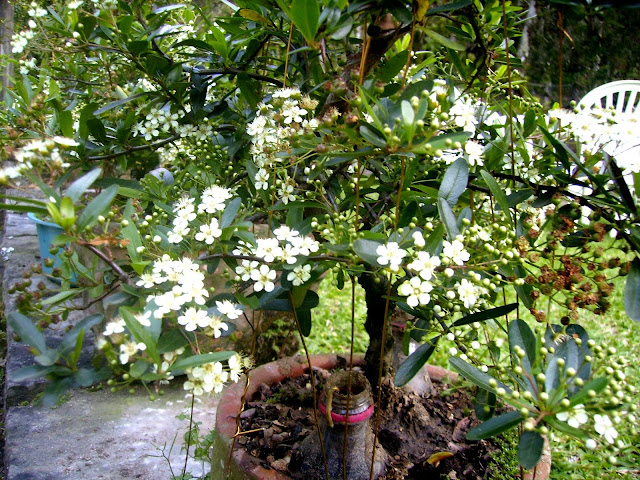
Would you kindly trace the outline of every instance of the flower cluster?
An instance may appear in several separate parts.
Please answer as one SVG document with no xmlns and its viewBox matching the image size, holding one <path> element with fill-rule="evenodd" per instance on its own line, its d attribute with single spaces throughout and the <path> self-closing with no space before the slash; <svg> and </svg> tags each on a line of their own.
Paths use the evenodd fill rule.
<svg viewBox="0 0 640 480">
<path fill-rule="evenodd" d="M 272 178 L 273 173 L 286 157 L 290 154 L 292 137 L 301 137 L 316 130 L 320 124 L 316 118 L 310 118 L 317 103 L 309 98 L 302 96 L 298 89 L 286 88 L 274 92 L 270 103 L 260 105 L 258 113 L 252 122 L 247 125 L 247 132 L 252 138 L 251 154 L 254 162 L 259 169 L 253 178 L 254 185 L 257 190 L 266 190 L 271 186 L 279 186 L 279 197 L 285 204 L 296 199 L 294 192 L 297 185 L 294 179 L 283 169 L 277 172 L 278 178 Z"/>
<path fill-rule="evenodd" d="M 46 171 L 48 177 L 54 177 L 63 173 L 65 169 L 70 166 L 64 155 L 65 150 L 72 148 L 78 145 L 75 140 L 58 136 L 52 138 L 43 140 L 33 140 L 23 147 L 14 153 L 14 164 L 6 166 L 0 170 L 0 183 L 5 183 L 9 180 L 18 178 L 28 172 Z"/>
<path fill-rule="evenodd" d="M 255 245 L 244 243 L 238 248 L 233 251 L 234 255 L 242 255 L 258 257 L 261 261 L 244 259 L 235 270 L 238 281 L 252 281 L 254 290 L 258 292 L 262 291 L 271 292 L 275 287 L 276 271 L 270 268 L 269 264 L 276 262 L 282 263 L 293 267 L 288 273 L 286 277 L 294 286 L 300 286 L 311 278 L 311 265 L 304 264 L 305 258 L 319 250 L 319 242 L 308 236 L 303 236 L 296 230 L 284 225 L 274 230 L 275 238 L 257 238 Z"/>
</svg>

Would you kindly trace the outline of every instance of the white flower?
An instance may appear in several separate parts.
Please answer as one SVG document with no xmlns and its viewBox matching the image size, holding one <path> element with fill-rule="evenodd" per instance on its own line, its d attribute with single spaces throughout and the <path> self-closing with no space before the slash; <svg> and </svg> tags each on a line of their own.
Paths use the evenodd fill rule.
<svg viewBox="0 0 640 480">
<path fill-rule="evenodd" d="M 239 276 L 242 281 L 246 281 L 250 279 L 252 271 L 257 268 L 258 262 L 256 261 L 242 260 L 241 265 L 237 266 L 235 269 L 236 274 Z"/>
<path fill-rule="evenodd" d="M 212 245 L 216 238 L 219 238 L 223 231 L 219 227 L 219 223 L 217 219 L 213 217 L 209 224 L 202 225 L 199 229 L 200 231 L 195 235 L 195 239 L 199 241 L 204 241 L 208 245 Z"/>
<path fill-rule="evenodd" d="M 225 206 L 224 202 L 232 196 L 230 191 L 226 188 L 215 185 L 204 190 L 202 194 L 201 202 L 198 207 L 199 212 L 215 213 L 215 212 L 224 210 Z"/>
<path fill-rule="evenodd" d="M 433 287 L 430 282 L 423 281 L 418 277 L 416 276 L 400 285 L 398 291 L 400 295 L 407 296 L 407 304 L 412 307 L 415 307 L 419 305 L 427 305 L 430 301 L 430 297 L 429 293 Z"/>
<path fill-rule="evenodd" d="M 385 245 L 381 245 L 377 247 L 376 252 L 379 256 L 377 260 L 379 264 L 384 266 L 389 265 L 390 270 L 394 272 L 398 271 L 403 259 L 406 254 L 405 250 L 400 248 L 397 242 L 390 242 Z"/>
<path fill-rule="evenodd" d="M 103 333 L 104 336 L 109 336 L 115 334 L 124 332 L 125 324 L 124 319 L 120 318 L 116 318 L 116 319 L 108 323 L 107 324 Z"/>
<path fill-rule="evenodd" d="M 597 446 L 597 444 L 595 440 L 590 438 L 585 442 L 585 447 L 590 450 L 595 450 L 595 449 Z"/>
<path fill-rule="evenodd" d="M 191 331 L 195 330 L 198 326 L 203 328 L 209 325 L 210 319 L 206 310 L 197 309 L 193 307 L 190 307 L 181 315 L 177 319 L 179 324 L 184 326 L 186 331 Z"/>
<path fill-rule="evenodd" d="M 295 238 L 299 236 L 299 232 L 297 230 L 293 229 L 286 225 L 283 225 L 274 230 L 274 234 L 279 241 L 287 242 L 291 242 Z"/>
<path fill-rule="evenodd" d="M 136 285 L 141 287 L 148 288 L 152 288 L 155 284 L 155 280 L 157 277 L 150 273 L 143 273 L 140 277 L 140 278 L 136 283 Z"/>
<path fill-rule="evenodd" d="M 440 258 L 436 256 L 432 256 L 427 252 L 421 251 L 417 253 L 417 258 L 407 266 L 410 269 L 419 273 L 420 277 L 421 277 L 425 280 L 429 280 L 432 278 L 436 268 L 441 264 Z"/>
<path fill-rule="evenodd" d="M 414 241 L 414 245 L 419 248 L 425 247 L 426 243 L 422 233 L 418 231 L 417 231 L 412 234 L 412 237 Z"/>
<path fill-rule="evenodd" d="M 580 425 L 588 423 L 589 418 L 582 404 L 578 404 L 573 407 L 572 411 L 559 412 L 555 415 L 557 419 L 568 423 L 568 425 L 574 428 L 580 428 Z"/>
<path fill-rule="evenodd" d="M 263 264 L 257 269 L 252 270 L 251 275 L 251 279 L 255 281 L 254 288 L 255 291 L 258 292 L 263 290 L 267 292 L 271 292 L 275 287 L 273 281 L 276 277 L 276 270 L 271 270 L 268 266 Z"/>
<path fill-rule="evenodd" d="M 267 190 L 269 186 L 269 174 L 264 168 L 260 168 L 254 177 L 255 185 L 256 190 Z"/>
<path fill-rule="evenodd" d="M 238 309 L 237 306 L 228 300 L 221 301 L 216 301 L 216 306 L 219 312 L 225 316 L 230 319 L 237 319 L 242 314 L 242 310 Z"/>
<path fill-rule="evenodd" d="M 481 166 L 483 165 L 483 161 L 482 157 L 484 153 L 484 146 L 474 141 L 470 140 L 465 143 L 465 152 L 467 153 L 469 166 L 473 166 L 476 165 Z"/>
<path fill-rule="evenodd" d="M 229 358 L 228 362 L 229 370 L 229 379 L 234 382 L 238 381 L 242 373 L 243 365 L 242 358 L 237 354 L 236 354 Z"/>
<path fill-rule="evenodd" d="M 457 265 L 462 265 L 469 260 L 470 256 L 469 252 L 464 249 L 464 246 L 461 241 L 456 239 L 452 242 L 444 241 L 443 244 L 443 256 L 449 259 Z"/>
<path fill-rule="evenodd" d="M 311 266 L 307 265 L 302 266 L 298 265 L 300 266 L 295 267 L 293 271 L 289 272 L 287 276 L 287 280 L 291 281 L 294 286 L 298 286 L 303 284 L 310 279 L 311 275 L 310 276 Z"/>
<path fill-rule="evenodd" d="M 273 262 L 277 256 L 278 257 L 282 255 L 282 249 L 279 245 L 277 238 L 256 238 L 257 246 L 255 255 L 263 259 L 267 262 Z"/>
<path fill-rule="evenodd" d="M 478 299 L 478 293 L 476 287 L 472 283 L 465 279 L 462 279 L 458 287 L 458 294 L 460 298 L 463 302 L 465 308 L 470 309 L 474 307 Z"/>
<path fill-rule="evenodd" d="M 291 245 L 297 249 L 298 249 L 299 255 L 309 256 L 312 252 L 314 253 L 318 251 L 319 247 L 319 243 L 315 240 L 310 237 L 295 237 L 291 239 Z"/>
<path fill-rule="evenodd" d="M 613 444 L 615 440 L 618 436 L 618 433 L 610 419 L 607 415 L 602 415 L 596 414 L 594 416 L 595 426 L 594 424 L 595 431 L 603 437 L 609 444 Z"/>
<path fill-rule="evenodd" d="M 148 327 L 151 325 L 150 319 L 151 313 L 150 309 L 149 311 L 142 313 L 141 313 L 134 315 L 134 318 L 142 325 Z"/>
<path fill-rule="evenodd" d="M 134 341 L 130 341 L 120 345 L 120 353 L 119 358 L 122 365 L 128 363 L 130 357 L 136 354 L 139 350 L 143 352 L 146 348 L 146 345 L 143 343 L 138 343 Z"/>
<path fill-rule="evenodd" d="M 222 330 L 227 331 L 228 329 L 228 325 L 222 321 L 220 317 L 214 315 L 207 318 L 207 325 L 201 325 L 205 330 L 205 334 L 211 336 L 215 338 L 219 338 L 222 334 Z"/>
</svg>

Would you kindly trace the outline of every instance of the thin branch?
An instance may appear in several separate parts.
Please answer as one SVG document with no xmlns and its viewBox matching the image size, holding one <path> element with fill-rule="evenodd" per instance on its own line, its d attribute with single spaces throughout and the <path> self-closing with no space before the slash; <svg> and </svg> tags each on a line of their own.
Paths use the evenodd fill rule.
<svg viewBox="0 0 640 480">
<path fill-rule="evenodd" d="M 241 69 L 233 68 L 207 69 L 195 69 L 187 66 L 183 66 L 184 70 L 190 73 L 195 73 L 201 75 L 230 75 L 245 74 L 251 78 L 262 81 L 266 82 L 271 83 L 279 87 L 283 86 L 282 82 L 276 79 L 271 78 L 267 76 L 250 72 L 245 71 Z"/>
<path fill-rule="evenodd" d="M 121 281 L 128 284 L 130 281 L 128 274 L 122 270 L 122 268 L 118 265 L 103 252 L 94 246 L 83 242 L 82 243 L 78 243 L 83 246 L 89 250 L 97 256 L 113 269 L 118 275 Z"/>
<path fill-rule="evenodd" d="M 128 147 L 124 150 L 120 152 L 115 152 L 110 154 L 90 156 L 86 160 L 104 160 L 116 158 L 134 152 L 158 148 L 176 140 L 182 136 L 179 134 L 175 134 L 168 138 L 158 142 L 150 144 Z"/>
</svg>

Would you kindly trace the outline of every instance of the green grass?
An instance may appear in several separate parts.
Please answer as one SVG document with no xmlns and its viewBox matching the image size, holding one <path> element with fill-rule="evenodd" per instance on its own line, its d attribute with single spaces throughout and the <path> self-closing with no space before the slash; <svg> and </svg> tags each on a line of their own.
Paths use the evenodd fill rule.
<svg viewBox="0 0 640 480">
<path fill-rule="evenodd" d="M 594 451 L 585 450 L 580 442 L 558 435 L 551 438 L 551 446 L 553 458 L 552 480 L 579 479 L 583 480 L 602 479 L 640 480 L 640 437 L 638 433 L 640 410 L 636 415 L 636 424 L 624 420 L 616 427 L 625 446 L 619 449 L 602 445 Z M 600 345 L 615 348 L 617 352 L 613 357 L 624 358 L 624 372 L 628 382 L 636 388 L 630 404 L 640 404 L 640 393 L 637 388 L 640 375 L 640 350 L 637 343 L 640 338 L 640 323 L 633 322 L 624 312 L 623 301 L 624 277 L 615 280 L 616 289 L 611 298 L 612 307 L 606 315 L 597 316 L 584 311 L 579 322 Z M 314 311 L 312 335 L 306 340 L 311 353 L 345 352 L 349 350 L 351 331 L 351 313 L 352 295 L 350 283 L 346 283 L 342 291 L 337 290 L 333 277 L 329 276 L 321 285 L 318 292 L 321 300 L 319 308 Z M 356 334 L 353 350 L 360 352 L 365 351 L 368 340 L 363 325 L 366 311 L 362 290 L 357 286 L 355 310 Z M 454 344 L 445 340 L 441 343 L 429 362 L 446 367 L 448 363 L 449 350 Z M 501 457 L 511 471 L 513 459 L 517 454 L 514 442 L 504 440 L 504 448 Z M 523 316 L 533 328 L 535 323 L 527 312 Z M 609 461 L 609 456 L 616 456 L 616 465 Z"/>
</svg>

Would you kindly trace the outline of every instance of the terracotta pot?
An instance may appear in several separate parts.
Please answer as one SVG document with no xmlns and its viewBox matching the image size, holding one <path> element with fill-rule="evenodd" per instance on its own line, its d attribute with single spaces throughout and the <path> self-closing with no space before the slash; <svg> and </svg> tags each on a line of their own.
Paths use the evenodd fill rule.
<svg viewBox="0 0 640 480">
<path fill-rule="evenodd" d="M 218 472 L 213 478 L 222 478 L 226 480 L 289 480 L 292 478 L 275 470 L 263 468 L 257 459 L 248 454 L 243 448 L 235 448 L 229 464 L 229 452 L 236 429 L 236 418 L 241 409 L 245 383 L 243 378 L 237 383 L 229 385 L 224 391 L 219 403 L 216 416 L 216 428 L 214 432 L 214 445 L 212 455 L 212 472 Z M 249 383 L 245 398 L 251 398 L 262 384 L 273 385 L 287 377 L 297 377 L 309 371 L 306 356 L 298 355 L 260 366 L 249 373 Z M 525 472 L 525 480 L 545 480 L 549 477 L 551 465 L 551 457 L 547 441 L 546 441 L 542 460 L 534 472 Z M 334 354 L 311 355 L 312 366 L 332 371 L 338 364 L 338 355 Z M 434 381 L 448 380 L 455 382 L 459 374 L 437 366 L 425 365 L 430 377 Z M 364 365 L 364 355 L 354 355 L 354 366 Z M 348 354 L 339 357 L 348 359 Z"/>
</svg>

